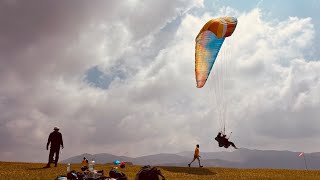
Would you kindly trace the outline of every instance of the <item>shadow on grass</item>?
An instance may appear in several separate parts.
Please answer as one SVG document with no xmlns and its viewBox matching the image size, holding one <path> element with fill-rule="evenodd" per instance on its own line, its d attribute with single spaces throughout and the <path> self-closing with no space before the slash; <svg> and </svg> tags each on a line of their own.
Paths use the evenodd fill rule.
<svg viewBox="0 0 320 180">
<path fill-rule="evenodd" d="M 159 166 L 159 168 L 160 168 L 167 171 L 179 173 L 185 173 L 199 175 L 214 175 L 218 173 L 214 172 L 213 172 L 208 169 L 204 168 L 196 168 L 190 167 L 192 168 L 180 167 L 171 167 L 163 166 Z"/>
<path fill-rule="evenodd" d="M 36 167 L 34 168 L 27 168 L 27 170 L 39 170 L 52 169 L 52 167 L 50 168 Z"/>
</svg>

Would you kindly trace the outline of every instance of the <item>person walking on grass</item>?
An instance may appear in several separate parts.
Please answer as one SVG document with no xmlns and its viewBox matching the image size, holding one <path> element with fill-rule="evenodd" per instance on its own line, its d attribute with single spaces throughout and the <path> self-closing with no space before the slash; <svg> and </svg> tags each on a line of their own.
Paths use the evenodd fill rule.
<svg viewBox="0 0 320 180">
<path fill-rule="evenodd" d="M 49 144 L 51 144 L 50 149 L 48 164 L 43 168 L 50 168 L 50 164 L 54 162 L 55 163 L 55 167 L 57 167 L 57 165 L 59 157 L 60 145 L 63 150 L 64 147 L 63 142 L 62 135 L 59 131 L 59 127 L 54 127 L 54 131 L 50 133 L 47 144 L 46 148 L 48 151 Z M 53 157 L 55 153 L 55 159 L 53 162 Z"/>
<path fill-rule="evenodd" d="M 200 163 L 200 156 L 201 158 L 199 150 L 199 144 L 197 144 L 195 149 L 194 156 L 193 160 L 188 164 L 189 168 L 193 162 L 197 159 L 199 164 L 199 167 L 203 167 Z"/>
</svg>

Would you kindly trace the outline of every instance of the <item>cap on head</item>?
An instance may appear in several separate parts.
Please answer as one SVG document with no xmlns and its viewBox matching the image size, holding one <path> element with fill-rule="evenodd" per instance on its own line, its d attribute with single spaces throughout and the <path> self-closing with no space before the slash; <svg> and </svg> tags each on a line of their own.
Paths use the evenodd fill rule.
<svg viewBox="0 0 320 180">
<path fill-rule="evenodd" d="M 59 127 L 56 126 L 55 128 L 54 126 L 54 130 L 59 130 Z"/>
</svg>

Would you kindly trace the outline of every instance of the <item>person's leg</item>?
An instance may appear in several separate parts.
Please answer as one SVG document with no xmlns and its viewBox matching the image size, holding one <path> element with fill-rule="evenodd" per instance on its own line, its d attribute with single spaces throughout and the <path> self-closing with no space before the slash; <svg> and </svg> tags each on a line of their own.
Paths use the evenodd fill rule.
<svg viewBox="0 0 320 180">
<path fill-rule="evenodd" d="M 49 155 L 48 164 L 47 163 L 46 167 L 50 167 L 50 165 L 53 161 L 54 151 L 51 147 L 50 149 Z"/>
<path fill-rule="evenodd" d="M 200 158 L 199 157 L 195 158 L 198 160 L 199 166 L 200 167 L 202 167 L 200 162 Z"/>
<path fill-rule="evenodd" d="M 233 147 L 237 149 L 237 148 L 233 142 L 229 142 L 229 144 Z"/>
<path fill-rule="evenodd" d="M 189 168 L 191 164 L 195 161 L 196 157 L 192 158 L 194 159 L 188 164 Z"/>
<path fill-rule="evenodd" d="M 57 167 L 57 165 L 59 158 L 59 154 L 60 148 L 55 148 L 55 167 Z"/>
<path fill-rule="evenodd" d="M 195 160 L 196 158 L 194 156 L 193 160 L 188 164 L 192 164 Z"/>
</svg>

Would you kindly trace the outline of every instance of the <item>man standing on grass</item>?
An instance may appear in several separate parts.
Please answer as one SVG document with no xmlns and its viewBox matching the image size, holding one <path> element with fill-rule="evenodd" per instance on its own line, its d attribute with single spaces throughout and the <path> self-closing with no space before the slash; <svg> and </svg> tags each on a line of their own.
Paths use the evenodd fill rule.
<svg viewBox="0 0 320 180">
<path fill-rule="evenodd" d="M 47 144 L 46 149 L 48 150 L 49 145 L 51 142 L 49 157 L 49 159 L 48 164 L 43 168 L 50 168 L 50 164 L 54 162 L 55 163 L 55 167 L 57 167 L 57 165 L 59 157 L 60 146 L 61 144 L 62 149 L 64 148 L 63 143 L 62 135 L 59 131 L 59 127 L 54 127 L 54 131 L 50 133 Z M 55 153 L 55 159 L 53 162 L 53 157 Z"/>
<path fill-rule="evenodd" d="M 199 149 L 199 144 L 197 144 L 195 149 L 194 156 L 193 160 L 188 164 L 189 168 L 190 166 L 195 160 L 196 159 L 197 159 L 199 163 L 199 167 L 203 167 L 200 163 L 200 157 L 202 157 L 198 154 L 200 154 Z"/>
</svg>

